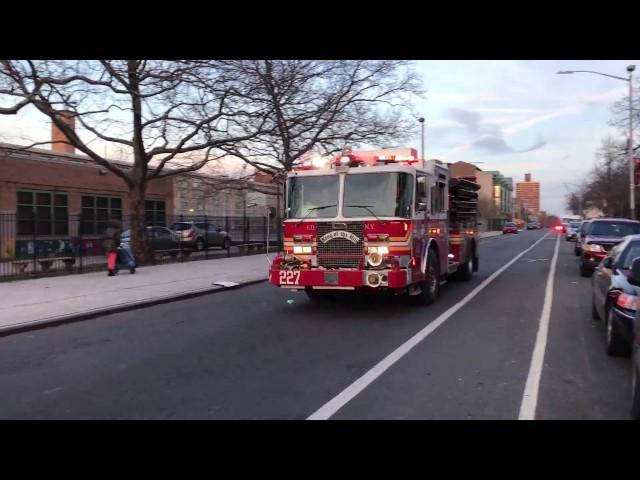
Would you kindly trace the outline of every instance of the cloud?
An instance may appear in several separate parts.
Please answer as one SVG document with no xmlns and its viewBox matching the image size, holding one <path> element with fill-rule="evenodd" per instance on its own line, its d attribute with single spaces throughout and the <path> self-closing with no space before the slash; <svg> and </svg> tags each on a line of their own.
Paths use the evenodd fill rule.
<svg viewBox="0 0 640 480">
<path fill-rule="evenodd" d="M 447 111 L 447 115 L 455 121 L 465 126 L 471 131 L 477 131 L 482 118 L 480 114 L 471 110 L 455 108 L 448 108 Z"/>
<path fill-rule="evenodd" d="M 493 135 L 486 135 L 471 143 L 471 146 L 485 151 L 489 153 L 497 154 L 514 153 L 521 153 L 530 152 L 541 148 L 547 144 L 545 140 L 540 139 L 531 146 L 524 149 L 516 149 L 507 144 L 507 142 L 501 136 Z"/>
<path fill-rule="evenodd" d="M 462 151 L 468 148 L 476 148 L 492 154 L 517 153 L 524 153 L 536 150 L 546 145 L 546 141 L 540 139 L 530 147 L 523 149 L 517 149 L 509 145 L 504 138 L 505 133 L 513 133 L 514 131 L 509 132 L 496 123 L 484 121 L 483 116 L 476 111 L 472 110 L 457 108 L 449 108 L 446 112 L 448 117 L 467 129 L 468 133 L 476 137 L 481 136 L 467 144 L 456 148 L 455 151 Z M 540 116 L 529 119 L 529 123 L 533 120 L 540 121 Z M 521 122 L 520 125 L 522 125 L 527 122 Z"/>
</svg>

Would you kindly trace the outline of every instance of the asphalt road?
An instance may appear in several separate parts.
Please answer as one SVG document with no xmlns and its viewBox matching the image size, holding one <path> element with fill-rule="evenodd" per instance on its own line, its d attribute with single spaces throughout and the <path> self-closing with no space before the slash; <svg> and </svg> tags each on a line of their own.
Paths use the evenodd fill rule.
<svg viewBox="0 0 640 480">
<path fill-rule="evenodd" d="M 340 298 L 320 304 L 310 302 L 305 295 L 262 284 L 67 325 L 0 338 L 0 419 L 306 419 L 401 345 L 457 303 L 503 265 L 548 233 L 543 239 L 334 414 L 335 419 L 517 419 L 536 338 L 556 237 L 546 229 L 482 240 L 480 270 L 471 281 L 444 284 L 437 304 L 427 307 L 410 306 L 392 298 Z M 590 279 L 580 278 L 571 243 L 560 241 L 548 338 L 535 418 L 548 419 L 628 419 L 631 369 L 630 360 L 606 357 L 602 327 L 590 314 Z"/>
</svg>

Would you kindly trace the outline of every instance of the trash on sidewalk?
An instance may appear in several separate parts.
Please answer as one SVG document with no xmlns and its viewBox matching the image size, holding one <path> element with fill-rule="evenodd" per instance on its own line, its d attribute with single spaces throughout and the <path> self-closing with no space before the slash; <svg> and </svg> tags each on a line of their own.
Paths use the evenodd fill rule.
<svg viewBox="0 0 640 480">
<path fill-rule="evenodd" d="M 222 281 L 224 280 L 220 281 L 217 281 L 212 283 L 212 285 L 222 286 L 228 288 L 236 287 L 240 284 L 236 282 L 226 281 Z"/>
</svg>

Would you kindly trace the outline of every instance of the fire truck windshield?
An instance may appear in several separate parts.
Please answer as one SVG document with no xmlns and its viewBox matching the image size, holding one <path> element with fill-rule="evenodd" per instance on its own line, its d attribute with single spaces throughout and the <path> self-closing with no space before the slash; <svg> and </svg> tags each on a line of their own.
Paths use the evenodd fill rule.
<svg viewBox="0 0 640 480">
<path fill-rule="evenodd" d="M 379 172 L 377 173 L 351 174 L 346 176 L 344 189 L 344 201 L 343 216 L 348 217 L 356 217 L 369 215 L 358 205 L 366 205 L 379 217 L 395 217 L 410 218 L 413 192 L 413 177 L 410 173 L 398 172 Z"/>
<path fill-rule="evenodd" d="M 287 218 L 331 218 L 337 215 L 337 204 L 339 193 L 339 180 L 337 175 L 327 175 L 325 176 L 293 177 L 288 179 L 287 188 Z"/>
</svg>

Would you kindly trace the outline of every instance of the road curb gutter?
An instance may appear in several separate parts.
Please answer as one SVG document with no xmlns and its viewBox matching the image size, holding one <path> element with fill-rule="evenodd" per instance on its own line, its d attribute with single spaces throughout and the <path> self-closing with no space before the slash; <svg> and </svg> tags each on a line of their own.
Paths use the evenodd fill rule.
<svg viewBox="0 0 640 480">
<path fill-rule="evenodd" d="M 232 290 L 268 281 L 268 277 L 263 279 L 240 282 L 237 286 L 229 287 L 215 286 L 193 291 L 190 291 L 126 303 L 87 311 L 52 317 L 11 325 L 0 327 L 0 338 L 14 334 L 57 326 L 91 319 L 109 314 L 125 312 L 148 307 L 160 304 L 169 303 L 224 291 Z"/>
</svg>

